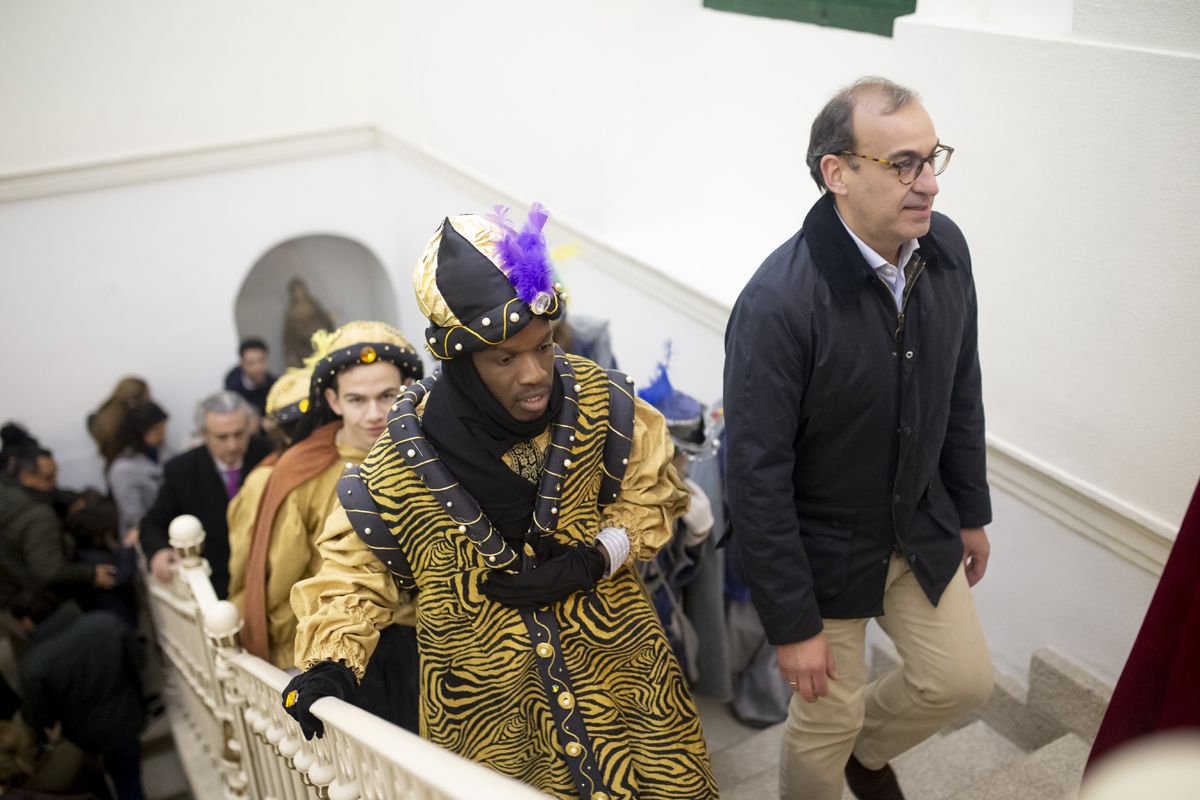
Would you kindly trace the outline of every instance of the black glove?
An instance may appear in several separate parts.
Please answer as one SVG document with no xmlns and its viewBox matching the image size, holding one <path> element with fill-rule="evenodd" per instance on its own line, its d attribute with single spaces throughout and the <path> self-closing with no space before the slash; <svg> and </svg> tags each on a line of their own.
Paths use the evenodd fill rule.
<svg viewBox="0 0 1200 800">
<path fill-rule="evenodd" d="M 331 661 L 321 661 L 303 673 L 292 678 L 283 691 L 283 706 L 286 712 L 298 722 L 307 741 L 324 735 L 323 722 L 309 711 L 313 703 L 321 698 L 330 696 L 345 700 L 353 695 L 357 687 L 355 675 L 349 668 L 339 662 Z"/>
<path fill-rule="evenodd" d="M 492 600 L 506 606 L 521 609 L 534 609 L 549 606 L 577 591 L 592 589 L 604 574 L 607 566 L 606 556 L 599 546 L 580 546 L 564 545 L 546 536 L 544 543 L 539 543 L 539 550 L 544 552 L 543 558 L 535 568 L 519 573 L 492 571 L 482 585 L 482 592 Z"/>
</svg>

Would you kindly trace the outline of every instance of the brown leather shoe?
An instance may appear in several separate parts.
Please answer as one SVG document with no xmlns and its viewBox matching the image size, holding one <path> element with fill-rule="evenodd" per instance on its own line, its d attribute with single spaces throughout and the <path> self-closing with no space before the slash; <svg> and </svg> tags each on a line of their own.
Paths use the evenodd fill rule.
<svg viewBox="0 0 1200 800">
<path fill-rule="evenodd" d="M 846 781 L 850 789 L 858 800 L 905 800 L 893 770 L 889 764 L 878 770 L 871 770 L 862 765 L 852 754 L 845 768 Z"/>
</svg>

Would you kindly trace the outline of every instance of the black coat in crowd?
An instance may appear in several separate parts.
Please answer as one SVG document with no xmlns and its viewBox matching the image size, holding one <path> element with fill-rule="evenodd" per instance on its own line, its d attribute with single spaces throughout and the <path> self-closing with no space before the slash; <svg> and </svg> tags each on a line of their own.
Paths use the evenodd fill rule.
<svg viewBox="0 0 1200 800">
<path fill-rule="evenodd" d="M 836 214 L 832 195 L 826 194 L 811 209 L 799 232 L 767 258 L 740 295 L 727 328 L 724 396 L 729 447 L 726 452 L 729 507 L 746 577 L 770 642 L 777 645 L 811 638 L 822 630 L 821 618 L 861 618 L 881 615 L 889 558 L 899 548 L 929 599 L 936 604 L 963 557 L 960 529 L 990 523 L 974 286 L 968 249 L 960 231 L 948 217 L 934 213 L 930 232 L 918 241 L 925 267 L 911 283 L 904 314 L 899 316 L 891 291 L 871 270 Z"/>
<path fill-rule="evenodd" d="M 257 410 L 260 417 L 265 416 L 266 400 L 271 388 L 276 380 L 276 376 L 268 374 L 263 385 L 247 389 L 243 380 L 243 371 L 240 365 L 232 368 L 226 375 L 224 381 L 224 388 L 240 395 L 253 407 Z"/>
<path fill-rule="evenodd" d="M 37 626 L 31 635 L 29 645 L 20 662 L 24 721 L 36 731 L 61 721 L 63 735 L 90 753 L 106 753 L 137 740 L 143 728 L 144 714 L 139 676 L 143 655 L 135 631 L 115 616 L 105 611 L 84 612 L 70 600 L 61 606 Z"/>
<path fill-rule="evenodd" d="M 217 471 L 211 454 L 206 446 L 200 445 L 170 460 L 164 465 L 162 485 L 156 498 L 140 525 L 140 538 L 146 558 L 150 559 L 159 550 L 169 546 L 168 526 L 176 516 L 190 514 L 198 517 L 206 532 L 203 554 L 212 568 L 212 584 L 219 599 L 227 596 L 229 576 L 228 565 L 230 555 L 226 512 L 229 500 L 223 478 Z M 250 471 L 271 452 L 270 444 L 256 437 L 251 439 L 243 460 L 241 473 L 242 483 Z"/>
</svg>

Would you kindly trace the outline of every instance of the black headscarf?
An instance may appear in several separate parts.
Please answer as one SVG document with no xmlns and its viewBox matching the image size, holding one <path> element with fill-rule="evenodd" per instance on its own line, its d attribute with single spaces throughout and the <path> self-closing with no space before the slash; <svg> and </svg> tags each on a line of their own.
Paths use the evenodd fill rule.
<svg viewBox="0 0 1200 800">
<path fill-rule="evenodd" d="M 517 443 L 532 440 L 545 430 L 558 413 L 563 401 L 563 390 L 556 376 L 552 379 L 550 399 L 545 410 L 537 419 L 527 422 L 516 420 L 504 409 L 485 384 L 470 357 L 460 357 L 444 362 L 442 376 L 428 396 L 422 422 L 424 433 L 436 449 L 441 460 L 479 505 L 498 532 L 511 544 L 519 546 L 528 530 L 537 495 L 537 485 L 519 476 L 502 461 L 502 456 Z"/>
</svg>

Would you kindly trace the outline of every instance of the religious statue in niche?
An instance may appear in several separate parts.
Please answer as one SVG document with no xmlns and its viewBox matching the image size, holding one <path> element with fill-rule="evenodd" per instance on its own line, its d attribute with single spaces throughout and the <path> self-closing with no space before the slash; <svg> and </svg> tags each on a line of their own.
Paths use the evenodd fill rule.
<svg viewBox="0 0 1200 800">
<path fill-rule="evenodd" d="M 303 360 L 312 350 L 311 337 L 314 332 L 322 329 L 332 331 L 336 325 L 330 315 L 311 294 L 303 278 L 293 277 L 288 285 L 289 299 L 285 313 L 283 337 L 285 355 L 288 367 L 299 367 L 303 365 Z"/>
</svg>

